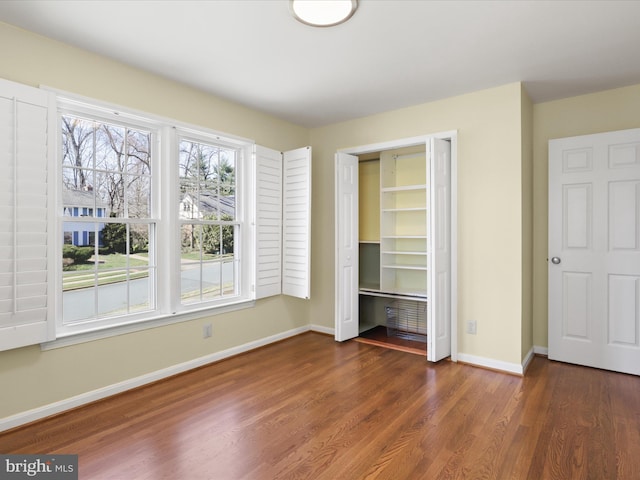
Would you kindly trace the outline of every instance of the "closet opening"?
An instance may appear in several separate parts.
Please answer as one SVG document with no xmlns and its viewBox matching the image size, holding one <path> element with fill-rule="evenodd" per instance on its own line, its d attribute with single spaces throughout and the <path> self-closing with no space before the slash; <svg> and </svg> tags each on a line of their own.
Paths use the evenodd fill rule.
<svg viewBox="0 0 640 480">
<path fill-rule="evenodd" d="M 416 146 L 371 153 L 358 156 L 358 187 L 359 313 L 359 329 L 358 341 L 426 356 L 427 348 L 426 299 L 426 231 L 427 177 L 425 157 L 425 144 Z"/>
<path fill-rule="evenodd" d="M 336 153 L 336 340 L 343 341 L 349 339 L 418 354 L 434 362 L 452 354 L 454 309 L 452 299 L 455 295 L 454 255 L 455 231 L 451 224 L 456 212 L 452 209 L 455 182 L 451 182 L 455 164 L 455 133 L 441 136 L 420 137 L 403 141 L 357 148 Z"/>
</svg>

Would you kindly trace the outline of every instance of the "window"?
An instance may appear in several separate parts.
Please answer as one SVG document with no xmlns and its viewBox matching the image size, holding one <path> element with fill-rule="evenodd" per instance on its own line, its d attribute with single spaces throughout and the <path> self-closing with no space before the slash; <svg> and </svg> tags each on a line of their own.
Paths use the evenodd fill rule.
<svg viewBox="0 0 640 480">
<path fill-rule="evenodd" d="M 98 322 L 135 313 L 155 310 L 156 272 L 154 243 L 157 221 L 153 214 L 152 195 L 152 183 L 157 155 L 152 147 L 155 133 L 145 128 L 64 112 L 60 117 L 61 140 L 61 180 L 62 202 L 61 218 L 63 232 L 74 232 L 72 244 L 62 246 L 62 327 L 68 327 L 78 323 Z M 71 218 L 63 213 L 71 209 L 79 214 Z"/>
<path fill-rule="evenodd" d="M 284 153 L 255 145 L 250 140 L 228 136 L 163 119 L 21 85 L 0 79 L 0 119 L 7 128 L 0 132 L 0 163 L 7 174 L 1 178 L 0 208 L 7 214 L 0 217 L 0 351 L 74 336 L 49 346 L 63 345 L 90 338 L 156 326 L 252 305 L 254 300 L 281 293 L 309 298 L 309 264 L 310 147 Z"/>
<path fill-rule="evenodd" d="M 236 207 L 236 170 L 242 154 L 241 149 L 180 137 L 179 146 L 179 204 L 182 208 L 180 213 L 180 244 L 181 250 L 180 261 L 180 300 L 182 304 L 204 303 L 237 296 L 240 291 L 238 282 L 239 258 L 236 246 L 240 244 L 243 231 Z"/>
<path fill-rule="evenodd" d="M 189 312 L 245 304 L 254 298 L 252 285 L 254 264 L 252 226 L 245 224 L 251 213 L 252 189 L 244 187 L 250 183 L 251 142 L 222 136 L 203 130 L 171 125 L 169 121 L 87 104 L 73 99 L 61 99 L 60 128 L 61 141 L 58 216 L 61 285 L 58 290 L 58 337 L 112 327 L 166 319 Z"/>
</svg>

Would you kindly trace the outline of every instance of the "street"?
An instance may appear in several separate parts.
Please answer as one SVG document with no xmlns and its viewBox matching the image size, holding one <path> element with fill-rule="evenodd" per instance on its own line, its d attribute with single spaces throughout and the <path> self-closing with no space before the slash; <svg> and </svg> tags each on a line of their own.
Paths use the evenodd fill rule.
<svg viewBox="0 0 640 480">
<path fill-rule="evenodd" d="M 63 320 L 65 324 L 94 319 L 97 304 L 97 317 L 111 316 L 120 312 L 127 313 L 127 288 L 129 295 L 129 312 L 148 310 L 150 300 L 153 296 L 150 290 L 148 278 L 142 278 L 125 282 L 121 282 L 100 286 L 96 288 L 92 287 L 68 291 L 63 293 Z M 234 268 L 233 260 L 223 262 L 222 279 L 220 273 L 220 262 L 203 264 L 202 275 L 202 282 L 200 282 L 200 270 L 197 263 L 191 268 L 184 268 L 181 273 L 181 296 L 184 300 L 193 295 L 197 300 L 201 284 L 203 291 L 219 289 L 221 284 L 225 285 L 233 282 Z"/>
</svg>

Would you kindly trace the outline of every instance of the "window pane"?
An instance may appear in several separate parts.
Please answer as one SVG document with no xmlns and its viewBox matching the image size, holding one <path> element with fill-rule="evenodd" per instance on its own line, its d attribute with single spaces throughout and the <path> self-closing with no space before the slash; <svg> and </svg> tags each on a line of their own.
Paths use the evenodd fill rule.
<svg viewBox="0 0 640 480">
<path fill-rule="evenodd" d="M 149 274 L 156 271 L 149 258 L 149 239 L 153 225 L 130 225 L 118 223 L 104 224 L 105 245 L 96 256 L 94 247 L 78 247 L 66 244 L 63 248 L 63 318 L 66 323 L 125 314 L 154 308 L 152 289 Z M 102 224 L 82 224 L 88 237 L 95 233 Z M 68 231 L 75 227 L 73 222 L 65 222 L 64 229 Z M 129 249 L 131 253 L 127 254 L 127 237 Z M 89 232 L 87 228 L 93 228 L 94 232 Z M 76 232 L 71 232 L 73 239 Z"/>
<path fill-rule="evenodd" d="M 220 156 L 220 160 L 218 168 L 219 174 L 220 215 L 222 220 L 236 220 L 235 205 L 235 182 L 236 162 L 237 152 L 232 150 L 223 150 Z"/>
<path fill-rule="evenodd" d="M 236 192 L 235 180 L 236 174 L 237 150 L 188 141 L 181 141 L 180 146 L 180 163 L 179 167 L 181 186 L 180 211 L 183 218 L 190 218 L 206 220 L 236 220 L 235 196 Z"/>
<path fill-rule="evenodd" d="M 201 227 L 200 225 L 186 224 L 181 226 L 181 297 L 182 303 L 200 302 L 201 286 L 201 267 Z"/>
<path fill-rule="evenodd" d="M 198 191 L 196 182 L 188 178 L 182 178 L 180 181 L 180 205 L 179 210 L 180 214 L 180 218 L 187 219 L 192 219 L 197 218 L 197 207 Z"/>
<path fill-rule="evenodd" d="M 222 271 L 220 259 L 219 259 L 214 262 L 204 262 L 202 266 L 202 300 L 207 301 L 216 300 L 222 296 L 221 285 L 223 280 L 222 277 Z"/>
<path fill-rule="evenodd" d="M 63 116 L 61 121 L 62 135 L 62 165 L 83 168 L 94 168 L 94 122 L 77 118 L 70 116 Z M 85 185 L 77 183 L 76 188 L 80 188 Z"/>
<path fill-rule="evenodd" d="M 221 254 L 220 246 L 221 230 L 221 225 L 202 225 L 202 250 L 206 258 L 217 257 Z"/>
<path fill-rule="evenodd" d="M 126 191 L 127 196 L 128 218 L 149 218 L 151 215 L 151 181 L 150 177 L 137 177 L 129 176 L 128 179 Z"/>
<path fill-rule="evenodd" d="M 151 138 L 149 132 L 129 130 L 127 133 L 128 155 L 127 169 L 128 173 L 135 175 L 149 175 L 151 172 L 151 157 L 150 140 Z"/>
<path fill-rule="evenodd" d="M 77 282 L 70 280 L 66 280 L 68 275 L 73 276 L 73 274 L 67 274 L 66 271 L 63 275 L 64 291 L 62 296 L 63 324 L 71 324 L 76 322 L 95 318 L 96 314 L 94 287 L 74 288 L 69 288 Z"/>
<path fill-rule="evenodd" d="M 149 277 L 149 269 L 139 268 L 132 272 L 125 269 L 113 272 L 113 278 L 118 277 L 122 280 L 116 281 L 99 286 L 97 290 L 98 317 L 102 318 L 107 317 L 132 313 L 151 309 Z"/>
<path fill-rule="evenodd" d="M 106 216 L 117 218 L 125 218 L 125 212 L 124 187 L 123 176 L 119 174 L 111 172 L 96 172 L 98 186 L 96 194 L 98 204 L 103 210 Z"/>
<path fill-rule="evenodd" d="M 217 186 L 209 186 L 205 191 L 204 184 L 200 191 L 199 198 L 197 205 L 197 218 L 205 220 L 219 220 L 218 205 L 219 207 L 218 193 Z"/>
<path fill-rule="evenodd" d="M 96 129 L 96 169 L 111 173 L 123 173 L 125 165 L 125 143 L 124 138 L 125 128 L 107 124 L 100 124 Z"/>
<path fill-rule="evenodd" d="M 130 283 L 130 299 L 129 312 L 134 313 L 142 311 L 152 310 L 154 307 L 152 299 L 152 287 L 149 281 L 153 273 L 153 269 L 147 269 L 147 270 L 139 268 L 134 276 L 136 276 L 135 280 Z"/>
<path fill-rule="evenodd" d="M 62 180 L 64 188 L 70 191 L 83 191 L 85 192 L 93 190 L 92 186 L 95 184 L 94 171 L 88 168 L 72 168 L 63 168 L 62 174 L 63 176 Z"/>
<path fill-rule="evenodd" d="M 129 249 L 132 259 L 134 259 L 138 262 L 143 262 L 143 265 L 149 266 L 150 262 L 149 255 L 150 233 L 151 228 L 149 225 L 134 224 L 130 225 L 129 242 Z"/>
<path fill-rule="evenodd" d="M 182 240 L 181 271 L 181 298 L 183 304 L 216 300 L 226 296 L 236 295 L 238 291 L 238 278 L 237 274 L 238 264 L 234 249 L 239 228 L 234 225 L 196 225 L 188 224 L 182 226 L 181 236 Z"/>
</svg>

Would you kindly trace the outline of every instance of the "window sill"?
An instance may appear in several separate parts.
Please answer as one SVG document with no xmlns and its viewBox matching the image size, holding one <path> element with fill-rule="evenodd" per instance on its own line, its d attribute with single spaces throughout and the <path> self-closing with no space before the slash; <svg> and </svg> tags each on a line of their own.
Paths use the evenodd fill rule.
<svg viewBox="0 0 640 480">
<path fill-rule="evenodd" d="M 235 303 L 213 308 L 203 308 L 203 309 L 160 316 L 146 320 L 133 323 L 109 327 L 105 327 L 93 329 L 88 329 L 82 332 L 71 334 L 59 337 L 55 340 L 39 344 L 43 352 L 44 351 L 56 349 L 96 340 L 137 332 L 149 329 L 211 316 L 248 308 L 255 306 L 255 300 L 242 300 Z"/>
</svg>

